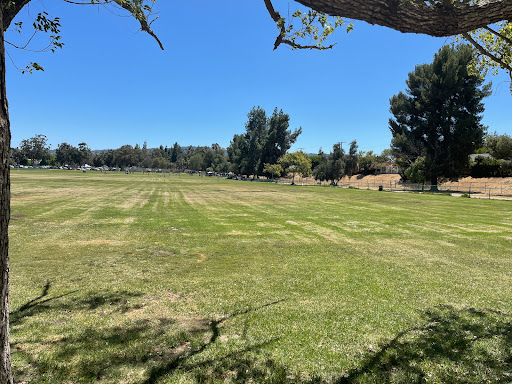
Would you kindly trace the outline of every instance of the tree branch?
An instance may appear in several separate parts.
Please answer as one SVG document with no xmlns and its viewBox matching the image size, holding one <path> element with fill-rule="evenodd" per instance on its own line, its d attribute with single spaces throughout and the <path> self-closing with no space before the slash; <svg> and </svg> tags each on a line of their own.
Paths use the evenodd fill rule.
<svg viewBox="0 0 512 384">
<path fill-rule="evenodd" d="M 496 31 L 487 26 L 484 26 L 483 29 L 484 29 L 499 37 L 504 40 L 508 44 L 512 46 L 512 39 L 511 39 Z"/>
<path fill-rule="evenodd" d="M 111 1 L 107 0 L 103 2 L 98 1 L 94 2 L 88 1 L 90 2 L 78 2 L 70 0 L 62 0 L 65 2 L 76 5 L 104 5 L 109 3 Z"/>
<path fill-rule="evenodd" d="M 264 0 L 266 7 L 270 15 L 274 21 L 274 22 L 278 23 L 281 18 L 280 14 L 277 12 L 275 10 L 270 0 Z"/>
<path fill-rule="evenodd" d="M 37 29 L 32 35 L 24 46 L 18 46 L 6 40 L 4 40 L 4 42 L 18 49 L 22 50 L 26 50 L 27 47 L 30 43 L 34 37 L 37 33 Z"/>
<path fill-rule="evenodd" d="M 105 2 L 97 1 L 93 1 L 95 2 L 88 1 L 90 2 L 86 3 L 79 1 L 65 0 L 63 1 L 70 4 L 79 5 L 104 5 L 110 3 L 110 1 L 108 0 L 103 1 Z"/>
<path fill-rule="evenodd" d="M 131 13 L 139 22 L 141 26 L 141 30 L 147 33 L 155 39 L 159 45 L 162 50 L 164 50 L 163 44 L 161 42 L 154 32 L 153 32 L 148 23 L 147 17 L 143 13 L 140 9 L 135 9 L 132 3 L 124 0 L 112 0 L 117 4 L 124 9 Z"/>
<path fill-rule="evenodd" d="M 104 5 L 110 3 L 114 3 L 127 11 L 138 20 L 141 26 L 141 30 L 147 33 L 156 40 L 162 50 L 164 49 L 163 44 L 152 30 L 145 14 L 134 6 L 132 2 L 124 0 L 110 0 L 82 2 L 71 0 L 63 0 L 66 2 L 77 5 Z M 24 6 L 30 2 L 30 0 L 13 0 L 12 5 L 3 9 L 3 27 L 5 32 L 9 28 L 10 24 L 14 18 Z M 0 1 L 0 5 L 5 5 L 4 1 Z"/>
<path fill-rule="evenodd" d="M 274 50 L 276 50 L 280 44 L 285 44 L 290 46 L 295 49 L 308 49 L 325 50 L 333 48 L 337 44 L 332 44 L 326 47 L 314 45 L 302 45 L 285 38 L 286 34 L 286 30 L 283 22 L 280 27 L 279 27 L 279 23 L 283 20 L 280 15 L 274 8 L 271 0 L 264 0 L 267 10 L 274 22 L 276 23 L 280 29 L 280 33 L 276 39 L 274 46 Z"/>
<path fill-rule="evenodd" d="M 30 0 L 14 0 L 11 5 L 12 6 L 6 7 L 2 10 L 3 16 L 3 26 L 4 32 L 7 30 L 10 25 L 10 24 L 14 18 L 24 6 L 30 2 Z M 5 6 L 4 2 L 2 0 L 1 5 Z"/>
<path fill-rule="evenodd" d="M 325 50 L 332 49 L 336 44 L 336 43 L 323 47 L 325 46 L 307 45 L 300 45 L 287 39 L 282 39 L 281 42 L 282 43 L 289 45 L 293 48 L 298 49 L 307 49 L 314 50 L 312 49 L 321 50 Z M 273 48 L 276 49 L 277 47 Z"/>
<path fill-rule="evenodd" d="M 493 54 L 489 52 L 483 47 L 475 40 L 473 39 L 469 33 L 462 33 L 462 36 L 467 40 L 482 54 L 488 57 L 492 60 L 499 64 L 499 65 L 508 72 L 512 80 L 512 66 L 511 66 Z"/>
<path fill-rule="evenodd" d="M 294 0 L 299 3 L 313 9 L 330 15 L 365 21 L 371 24 L 375 24 L 391 28 L 404 33 L 417 33 L 440 37 L 452 36 L 475 30 L 491 24 L 506 20 L 512 20 L 512 0 L 482 0 L 478 2 L 456 1 L 447 6 L 442 2 L 437 2 L 433 5 L 429 5 L 425 2 L 416 2 L 397 0 Z"/>
</svg>

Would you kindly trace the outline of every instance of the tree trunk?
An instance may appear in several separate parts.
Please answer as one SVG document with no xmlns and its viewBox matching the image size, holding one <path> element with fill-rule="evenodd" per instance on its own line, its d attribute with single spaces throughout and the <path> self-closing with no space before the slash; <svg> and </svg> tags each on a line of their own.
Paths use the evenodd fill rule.
<svg viewBox="0 0 512 384">
<path fill-rule="evenodd" d="M 10 141 L 10 125 L 8 111 L 8 105 L 6 95 L 5 70 L 5 55 L 3 19 L 2 11 L 0 14 L 0 274 L 0 290 L 1 294 L 0 303 L 0 383 L 4 384 L 13 383 L 11 369 L 9 335 L 9 267 L 8 244 L 8 228 L 10 216 L 10 174 L 9 163 Z"/>
<path fill-rule="evenodd" d="M 437 174 L 432 174 L 431 179 L 431 192 L 438 192 L 438 188 L 437 184 L 438 182 L 438 178 Z"/>
</svg>

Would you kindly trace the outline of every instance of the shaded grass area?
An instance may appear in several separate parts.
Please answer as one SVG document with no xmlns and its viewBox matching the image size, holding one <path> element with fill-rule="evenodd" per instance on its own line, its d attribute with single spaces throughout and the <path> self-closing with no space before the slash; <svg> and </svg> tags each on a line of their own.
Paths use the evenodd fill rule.
<svg viewBox="0 0 512 384">
<path fill-rule="evenodd" d="M 438 306 L 427 310 L 423 313 L 424 321 L 418 325 L 398 333 L 394 338 L 380 346 L 378 350 L 365 357 L 359 367 L 350 371 L 337 382 L 341 383 L 368 382 L 401 382 L 416 383 L 434 381 L 450 383 L 484 382 L 505 383 L 512 379 L 512 318 L 500 312 L 469 308 L 458 310 L 450 306 Z"/>
<path fill-rule="evenodd" d="M 13 171 L 13 204 L 11 228 L 11 324 L 14 373 L 18 382 L 103 382 L 107 383 L 230 382 L 306 383 L 333 382 L 511 382 L 511 372 L 512 212 L 510 202 L 457 199 L 444 196 L 406 194 L 313 187 L 296 187 L 191 177 L 58 172 Z"/>
</svg>

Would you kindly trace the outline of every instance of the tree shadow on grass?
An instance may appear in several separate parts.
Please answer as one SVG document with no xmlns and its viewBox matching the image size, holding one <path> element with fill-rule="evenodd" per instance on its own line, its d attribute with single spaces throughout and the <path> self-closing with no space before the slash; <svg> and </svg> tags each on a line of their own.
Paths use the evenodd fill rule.
<svg viewBox="0 0 512 384">
<path fill-rule="evenodd" d="M 14 311 L 10 313 L 10 326 L 17 325 L 25 319 L 37 314 L 37 313 L 42 312 L 51 307 L 51 302 L 58 299 L 78 292 L 77 290 L 68 292 L 60 295 L 51 297 L 47 297 L 49 293 L 51 286 L 51 282 L 48 280 L 42 290 L 42 293 L 37 297 L 25 303 L 21 307 Z"/>
<path fill-rule="evenodd" d="M 52 283 L 48 280 L 42 290 L 42 293 L 37 297 L 33 299 L 28 301 L 15 311 L 10 313 L 11 323 L 14 317 L 15 320 L 26 316 L 30 316 L 26 314 L 31 313 L 34 308 L 41 307 L 43 304 L 67 295 L 77 292 L 78 291 L 73 291 L 62 295 L 48 298 L 45 299 L 49 292 Z"/>
<path fill-rule="evenodd" d="M 72 295 L 80 291 L 75 290 L 51 297 L 49 293 L 51 286 L 51 282 L 47 281 L 40 295 L 24 304 L 16 310 L 10 313 L 10 325 L 15 326 L 20 325 L 23 321 L 40 313 L 51 311 L 65 311 L 70 312 L 74 310 L 94 310 L 107 304 L 113 306 L 116 311 L 125 312 L 129 311 L 134 306 L 129 304 L 129 299 L 142 296 L 142 293 L 125 291 L 115 292 L 97 292 L 89 294 L 85 297 L 72 297 L 64 302 L 57 300 Z"/>
<path fill-rule="evenodd" d="M 112 382 L 155 383 L 167 376 L 180 372 L 185 372 L 198 379 L 214 371 L 219 375 L 225 374 L 223 364 L 232 372 L 238 371 L 246 377 L 259 377 L 267 371 L 255 367 L 255 362 L 246 355 L 258 356 L 260 350 L 276 341 L 272 339 L 253 342 L 237 342 L 228 348 L 213 346 L 218 343 L 226 321 L 276 304 L 282 300 L 231 313 L 219 319 L 193 318 L 186 320 L 166 317 L 156 318 L 141 311 L 139 306 L 130 303 L 129 299 L 140 294 L 127 292 L 111 292 L 105 291 L 83 297 L 66 297 L 76 292 L 55 296 L 50 295 L 50 283 L 47 283 L 38 297 L 28 302 L 12 313 L 14 342 L 13 355 L 15 363 L 13 367 L 16 382 Z M 63 313 L 71 313 L 69 322 L 58 322 Z M 266 370 L 275 369 L 266 362 Z M 104 312 L 108 314 L 102 322 L 101 317 Z"/>
<path fill-rule="evenodd" d="M 250 313 L 279 303 L 286 300 L 282 299 L 256 307 L 250 308 L 232 313 L 219 319 L 210 321 L 208 325 L 210 336 L 208 340 L 196 347 L 182 353 L 178 354 L 164 363 L 154 367 L 149 372 L 149 377 L 141 384 L 152 384 L 157 383 L 159 379 L 177 370 L 192 373 L 196 378 L 198 382 L 208 382 L 207 378 L 215 377 L 215 373 L 225 376 L 228 371 L 233 382 L 233 379 L 243 378 L 243 383 L 249 379 L 261 378 L 265 375 L 273 372 L 268 370 L 270 366 L 267 359 L 264 365 L 267 369 L 257 366 L 252 359 L 244 358 L 244 354 L 257 351 L 277 341 L 277 339 L 273 338 L 260 343 L 249 345 L 245 347 L 216 358 L 197 362 L 189 362 L 189 360 L 195 356 L 200 354 L 217 341 L 220 335 L 220 328 L 224 322 L 232 318 Z M 283 367 L 282 371 L 285 372 Z"/>
<path fill-rule="evenodd" d="M 369 352 L 356 367 L 337 377 L 315 377 L 306 380 L 290 373 L 293 367 L 280 365 L 271 359 L 261 360 L 242 355 L 204 362 L 205 370 L 190 364 L 184 364 L 183 368 L 193 374 L 196 383 L 223 382 L 228 376 L 230 382 L 287 383 L 329 383 L 342 384 L 365 383 L 418 383 L 433 382 L 461 384 L 466 383 L 512 383 L 512 316 L 493 310 L 482 310 L 471 308 L 457 309 L 451 306 L 437 306 L 424 311 L 422 321 L 417 325 L 396 335 L 393 339 L 384 344 L 376 351 Z M 147 381 L 143 384 L 156 383 L 156 381 Z"/>
<path fill-rule="evenodd" d="M 279 303 L 278 301 L 234 312 L 218 319 L 192 318 L 184 323 L 182 318 L 178 319 L 166 317 L 157 318 L 138 309 L 130 300 L 139 293 L 101 291 L 85 297 L 68 297 L 72 292 L 53 297 L 49 296 L 50 286 L 48 282 L 40 296 L 26 303 L 13 313 L 17 345 L 13 353 L 17 356 L 14 371 L 18 382 L 129 382 L 143 384 L 170 382 L 179 377 L 198 383 L 230 382 L 279 383 L 287 384 L 352 383 L 421 383 L 426 382 L 463 383 L 512 383 L 512 316 L 500 312 L 469 308 L 459 309 L 449 306 L 438 306 L 425 311 L 422 319 L 417 325 L 399 333 L 392 339 L 364 356 L 355 368 L 335 376 L 308 378 L 293 374 L 295 367 L 275 360 L 269 347 L 278 339 L 266 339 L 249 342 L 239 339 L 226 343 L 227 321 Z M 67 323 L 50 323 L 65 310 L 79 315 L 78 320 Z M 89 312 L 97 317 L 104 313 L 111 314 L 102 321 L 89 322 Z M 41 319 L 45 321 L 43 331 L 35 326 Z M 24 323 L 31 315 L 35 318 L 29 323 Z"/>
<path fill-rule="evenodd" d="M 438 306 L 425 311 L 422 324 L 402 332 L 381 347 L 378 351 L 369 353 L 360 364 L 358 368 L 349 371 L 335 382 L 338 384 L 349 383 L 417 383 L 432 382 L 455 383 L 508 383 L 512 382 L 512 316 L 492 310 L 478 310 L 473 308 L 457 309 L 451 306 Z"/>
</svg>

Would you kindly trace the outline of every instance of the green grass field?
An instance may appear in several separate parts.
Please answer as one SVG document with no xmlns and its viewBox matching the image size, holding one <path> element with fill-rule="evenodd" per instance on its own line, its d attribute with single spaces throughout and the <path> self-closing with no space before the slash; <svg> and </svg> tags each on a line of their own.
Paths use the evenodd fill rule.
<svg viewBox="0 0 512 384">
<path fill-rule="evenodd" d="M 12 170 L 12 216 L 10 229 L 11 285 L 11 343 L 15 382 L 38 383 L 195 383 L 199 382 L 310 383 L 424 383 L 512 382 L 512 202 L 452 198 L 440 195 L 395 193 L 324 187 L 301 187 L 174 175 L 170 177 L 57 171 Z"/>
</svg>

